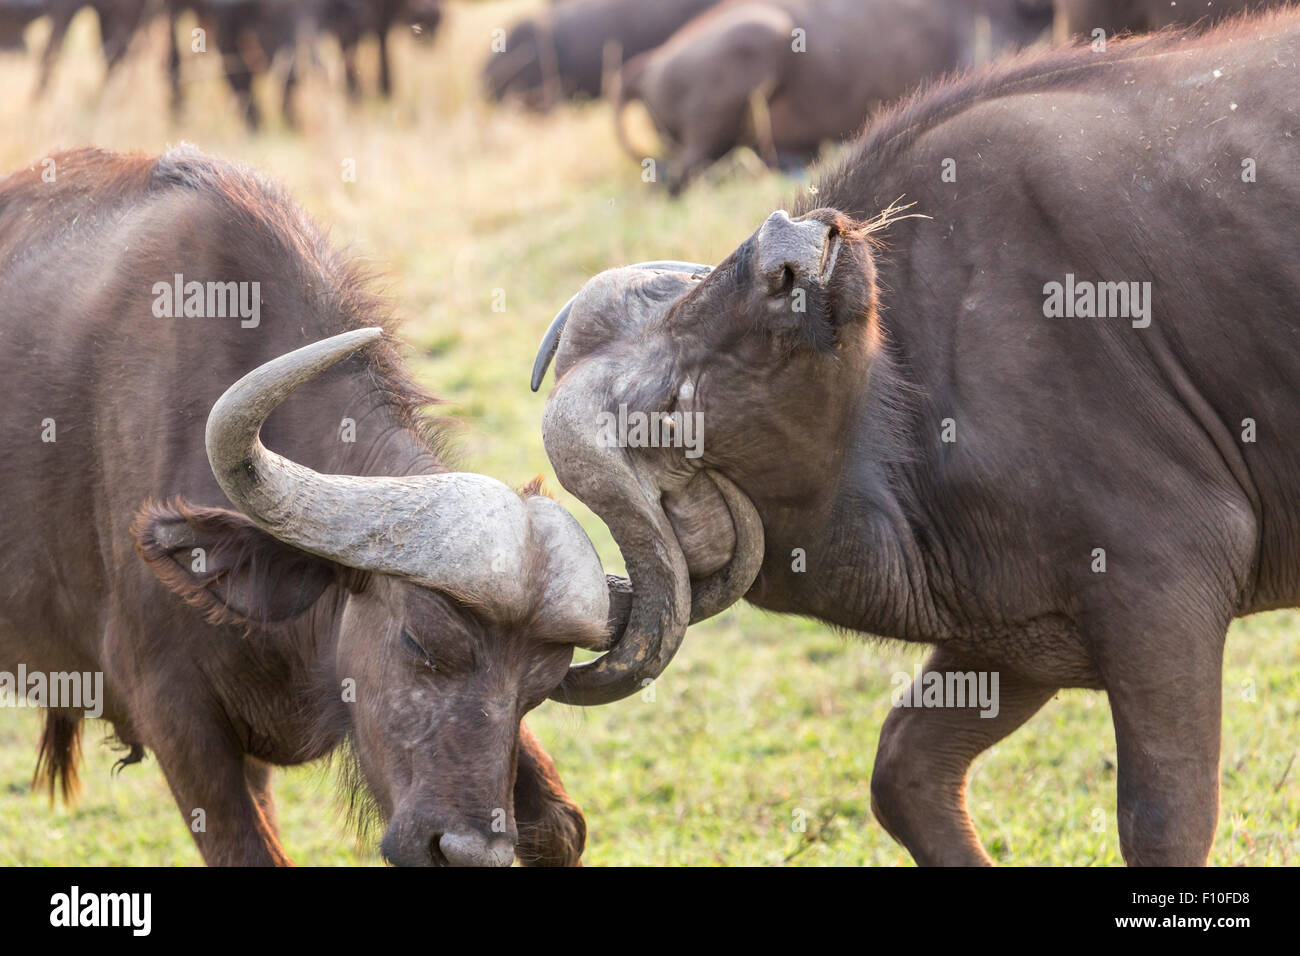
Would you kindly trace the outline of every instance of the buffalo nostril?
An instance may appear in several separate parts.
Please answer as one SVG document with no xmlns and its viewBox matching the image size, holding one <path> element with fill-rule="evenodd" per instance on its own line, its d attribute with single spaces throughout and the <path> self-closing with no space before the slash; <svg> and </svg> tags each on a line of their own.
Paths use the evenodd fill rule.
<svg viewBox="0 0 1300 956">
<path fill-rule="evenodd" d="M 824 285 L 834 268 L 834 259 L 839 247 L 838 229 L 817 219 L 793 220 L 782 210 L 770 215 L 754 238 L 755 264 L 759 275 L 765 277 L 775 291 L 782 291 L 791 279 L 808 278 Z"/>
<path fill-rule="evenodd" d="M 440 843 L 442 835 L 440 831 L 428 835 L 430 831 L 417 827 L 405 828 L 400 824 L 396 826 L 391 826 L 385 834 L 380 845 L 380 853 L 392 866 L 403 867 L 447 866 L 448 862 L 441 849 Z"/>
<path fill-rule="evenodd" d="M 509 866 L 514 860 L 514 849 L 512 844 L 503 839 L 491 839 L 472 833 L 449 833 L 442 835 L 439 844 L 440 852 L 451 866 Z"/>
<path fill-rule="evenodd" d="M 430 839 L 428 843 L 428 852 L 432 865 L 437 866 L 446 866 L 451 865 L 441 848 L 441 841 L 443 834 L 439 833 L 435 833 Z"/>
</svg>

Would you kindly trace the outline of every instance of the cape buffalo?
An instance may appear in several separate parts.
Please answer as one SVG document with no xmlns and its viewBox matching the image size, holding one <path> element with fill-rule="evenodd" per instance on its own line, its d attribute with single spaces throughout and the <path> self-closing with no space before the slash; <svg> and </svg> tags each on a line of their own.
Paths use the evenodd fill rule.
<svg viewBox="0 0 1300 956">
<path fill-rule="evenodd" d="M 561 99 L 584 95 L 595 99 L 602 95 L 605 73 L 619 68 L 626 60 L 667 40 L 677 28 L 718 0 L 570 0 L 514 25 L 508 32 L 500 49 L 494 47 L 481 71 L 486 96 L 498 101 L 514 97 L 534 109 L 552 108 Z"/>
<path fill-rule="evenodd" d="M 192 11 L 212 34 L 215 45 L 221 52 L 224 76 L 236 98 L 242 116 L 251 130 L 261 126 L 261 116 L 252 92 L 254 78 L 269 73 L 276 60 L 284 62 L 280 110 L 289 126 L 297 124 L 293 96 L 300 78 L 300 48 L 317 43 L 322 33 L 334 34 L 340 45 L 349 96 L 360 97 L 361 89 L 356 60 L 358 47 L 365 34 L 375 34 L 378 40 L 380 93 L 387 97 L 392 92 L 392 73 L 387 37 L 394 23 L 405 23 L 422 38 L 433 37 L 442 18 L 441 0 L 167 0 L 169 23 L 169 66 L 173 111 L 181 108 L 181 48 L 177 41 L 178 20 L 185 11 Z"/>
<path fill-rule="evenodd" d="M 751 145 L 770 166 L 805 166 L 824 142 L 855 134 L 870 114 L 927 79 L 979 61 L 1004 48 L 1021 46 L 1043 35 L 1053 20 L 1050 0 L 732 0 L 693 19 L 662 46 L 631 60 L 621 73 L 614 120 L 621 145 L 639 162 L 644 158 L 631 146 L 623 126 L 623 113 L 630 101 L 643 101 L 666 148 L 664 179 L 674 195 L 696 174 L 740 145 Z"/>
<path fill-rule="evenodd" d="M 561 681 L 576 643 L 600 646 L 607 626 L 607 584 L 592 546 L 568 512 L 530 486 L 522 495 L 487 477 L 448 470 L 439 448 L 442 428 L 421 416 L 429 397 L 412 382 L 383 328 L 392 328 L 385 306 L 283 193 L 250 172 L 185 147 L 155 158 L 82 149 L 0 180 L 0 374 L 9 395 L 0 428 L 0 480 L 8 499 L 0 518 L 0 672 L 102 674 L 101 712 L 135 763 L 151 749 L 208 864 L 284 864 L 269 787 L 269 766 L 299 764 L 343 748 L 355 757 L 361 809 L 370 801 L 388 823 L 380 848 L 398 864 L 578 861 L 586 824 L 520 718 Z M 67 796 L 74 791 L 83 708 L 48 699 L 37 776 Z"/>
<path fill-rule="evenodd" d="M 179 111 L 182 105 L 181 48 L 177 36 L 180 17 L 187 11 L 194 13 L 206 35 L 204 41 L 219 53 L 224 78 L 235 97 L 238 110 L 251 131 L 260 127 L 262 119 L 252 88 L 254 78 L 270 73 L 277 61 L 282 65 L 281 112 L 290 127 L 296 124 L 294 98 L 301 66 L 299 59 L 300 47 L 317 40 L 324 14 L 325 0 L 166 0 L 169 50 L 168 61 L 172 111 Z M 188 50 L 191 40 L 186 36 L 183 45 Z"/>
<path fill-rule="evenodd" d="M 27 27 L 44 13 L 44 0 L 0 0 L 0 51 L 20 51 L 25 49 L 24 34 Z"/>
<path fill-rule="evenodd" d="M 91 7 L 97 14 L 107 74 L 111 74 L 121 62 L 144 19 L 148 0 L 0 0 L 0 49 L 21 48 L 22 34 L 27 25 L 43 16 L 50 16 L 50 33 L 41 55 L 36 90 L 37 95 L 44 93 L 48 88 L 68 30 L 75 16 L 85 7 Z"/>
<path fill-rule="evenodd" d="M 359 98 L 361 91 L 356 59 L 359 45 L 364 36 L 372 34 L 377 38 L 379 59 L 379 90 L 384 97 L 392 97 L 392 74 L 387 36 L 395 24 L 404 23 L 422 40 L 430 39 L 436 32 L 442 17 L 441 0 L 325 0 L 323 26 L 337 37 L 342 52 L 347 89 L 350 97 Z"/>
<path fill-rule="evenodd" d="M 607 522 L 631 568 L 633 619 L 650 623 L 597 662 L 572 669 L 556 698 L 595 704 L 628 695 L 667 666 L 689 622 L 688 583 L 700 573 L 747 560 L 732 524 L 762 523 L 762 564 L 746 599 L 767 610 L 809 615 L 846 629 L 934 646 L 912 700 L 939 678 L 1001 676 L 995 715 L 944 696 L 937 705 L 893 708 L 884 724 L 870 789 L 876 818 L 922 863 L 990 863 L 964 807 L 965 774 L 973 758 L 1021 725 L 1062 687 L 1105 689 L 1112 711 L 1118 758 L 1118 824 L 1124 857 L 1131 864 L 1203 864 L 1218 816 L 1222 649 L 1228 624 L 1237 616 L 1300 604 L 1300 375 L 1296 307 L 1300 294 L 1300 114 L 1300 10 L 1229 23 L 1205 35 L 1157 34 L 1111 44 L 1104 56 L 1069 47 L 942 84 L 878 121 L 793 213 L 775 212 L 718 267 L 621 268 L 595 276 L 553 322 L 533 369 L 536 387 L 553 352 L 558 380 L 542 420 L 547 449 L 560 481 Z M 706 422 L 702 453 L 609 434 L 612 414 L 669 416 L 668 440 L 690 415 Z M 719 475 L 741 490 L 727 503 L 713 490 Z"/>
<path fill-rule="evenodd" d="M 1108 37 L 1120 32 L 1141 32 L 1158 30 L 1168 26 L 1196 24 L 1207 26 L 1246 11 L 1256 11 L 1285 4 L 1288 0 L 1155 0 L 1056 0 L 1065 33 L 1089 35 L 1096 29 L 1104 29 Z"/>
</svg>

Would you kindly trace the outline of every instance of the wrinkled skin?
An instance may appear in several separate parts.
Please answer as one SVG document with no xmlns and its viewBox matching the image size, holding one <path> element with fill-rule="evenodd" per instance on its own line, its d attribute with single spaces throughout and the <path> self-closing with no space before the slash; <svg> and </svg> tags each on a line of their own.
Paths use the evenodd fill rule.
<svg viewBox="0 0 1300 956">
<path fill-rule="evenodd" d="M 351 675 L 373 698 L 358 707 L 354 721 L 358 756 L 388 826 L 381 848 L 388 861 L 401 865 L 428 865 L 430 834 L 445 834 L 440 852 L 449 857 L 458 852 L 471 859 L 483 850 L 457 834 L 501 833 L 486 849 L 501 863 L 511 862 L 518 839 L 512 801 L 520 720 L 564 677 L 573 649 L 564 643 L 539 644 L 526 629 L 485 626 L 428 589 L 389 586 L 351 597 L 340 626 L 339 673 Z"/>
<path fill-rule="evenodd" d="M 663 180 L 675 195 L 699 172 L 740 145 L 752 146 L 770 166 L 795 167 L 809 163 L 822 144 L 856 134 L 870 115 L 927 80 L 1037 40 L 1052 24 L 1051 0 L 733 0 L 691 21 L 665 44 L 630 61 L 623 71 L 615 120 L 620 138 L 633 158 L 642 159 L 623 132 L 621 109 L 633 99 L 644 102 L 665 145 Z M 794 49 L 796 31 L 802 31 L 803 50 Z"/>
<path fill-rule="evenodd" d="M 213 865 L 287 864 L 277 833 L 268 767 L 315 761 L 350 742 L 364 775 L 361 805 L 370 791 L 389 827 L 381 848 L 392 862 L 408 864 L 524 862 L 577 863 L 586 827 L 541 747 L 519 720 L 560 681 L 582 630 L 569 622 L 569 609 L 543 597 L 572 567 L 543 561 L 555 542 L 532 523 L 521 577 L 533 607 L 512 617 L 457 602 L 440 591 L 396 575 L 360 570 L 285 543 L 230 506 L 204 450 L 204 423 L 218 397 L 246 372 L 311 342 L 374 322 L 384 311 L 319 232 L 279 190 L 246 171 L 185 148 L 154 157 L 86 150 L 56 155 L 57 182 L 45 183 L 39 165 L 0 180 L 0 361 L 12 411 L 0 420 L 0 475 L 10 499 L 0 518 L 8 558 L 0 571 L 0 669 L 100 671 L 104 676 L 103 715 L 136 762 L 150 750 L 165 775 L 187 830 L 202 808 L 207 827 L 192 834 L 205 861 Z M 411 382 L 392 344 L 381 340 L 304 384 L 267 418 L 260 435 L 269 448 L 317 472 L 356 477 L 446 473 L 433 433 L 419 427 L 418 408 L 427 398 Z M 177 273 L 205 281 L 260 282 L 261 324 L 243 329 L 239 318 L 159 318 L 153 286 Z M 72 793 L 82 711 L 58 710 L 48 714 L 39 777 Z M 47 418 L 57 424 L 57 441 L 43 442 L 31 425 Z M 529 492 L 521 500 L 527 514 L 558 506 Z M 355 422 L 355 442 L 340 439 L 340 422 Z"/>
<path fill-rule="evenodd" d="M 999 710 L 992 718 L 969 706 L 892 708 L 885 720 L 870 790 L 877 820 L 923 864 L 989 864 L 964 803 L 970 761 L 1019 727 L 1062 687 L 1105 690 L 1112 710 L 1118 757 L 1118 822 L 1123 854 L 1131 865 L 1200 865 L 1207 859 L 1218 817 L 1222 649 L 1233 617 L 1300 604 L 1300 507 L 1293 484 L 1300 467 L 1300 354 L 1293 348 L 1300 281 L 1300 170 L 1279 160 L 1267 185 L 1242 181 L 1241 155 L 1291 157 L 1300 74 L 1273 66 L 1300 60 L 1300 11 L 1187 39 L 1159 36 L 1112 44 L 1104 61 L 1085 48 L 1059 51 L 935 89 L 912 108 L 883 117 L 840 165 L 822 176 L 802 215 L 776 214 L 710 273 L 691 276 L 625 268 L 596 276 L 574 302 L 555 360 L 554 406 L 662 410 L 681 403 L 705 416 L 704 455 L 689 461 L 676 449 L 612 448 L 606 473 L 637 469 L 621 510 L 602 503 L 612 531 L 704 469 L 727 475 L 748 496 L 764 523 L 765 562 L 746 599 L 764 609 L 816 617 L 848 629 L 933 646 L 926 671 L 999 673 Z M 1155 306 L 1145 328 L 1125 318 L 1047 318 L 1044 286 L 1070 273 L 1094 281 L 1151 281 Z M 566 433 L 551 431 L 544 437 L 562 483 L 580 479 L 567 464 Z M 864 225 L 900 195 L 925 217 Z M 1172 169 L 1196 169 L 1199 186 L 1190 191 Z M 939 175 L 948 157 L 957 159 L 956 183 Z M 1243 442 L 1247 417 L 1259 438 Z"/>
</svg>

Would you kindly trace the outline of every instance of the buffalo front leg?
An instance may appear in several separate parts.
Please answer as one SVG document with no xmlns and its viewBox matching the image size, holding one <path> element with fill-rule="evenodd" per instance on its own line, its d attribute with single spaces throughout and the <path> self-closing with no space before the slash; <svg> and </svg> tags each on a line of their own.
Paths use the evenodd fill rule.
<svg viewBox="0 0 1300 956">
<path fill-rule="evenodd" d="M 223 70 L 227 84 L 235 97 L 238 108 L 248 128 L 253 131 L 259 129 L 261 122 L 260 111 L 253 93 L 253 69 L 244 56 L 239 20 L 232 13 L 219 18 L 217 29 L 217 43 L 222 56 Z"/>
<path fill-rule="evenodd" d="M 39 98 L 47 92 L 52 78 L 54 68 L 61 52 L 64 41 L 72 19 L 77 11 L 72 9 L 57 9 L 52 18 L 51 32 L 41 56 L 38 74 L 38 80 L 33 94 L 33 98 Z"/>
<path fill-rule="evenodd" d="M 97 4 L 96 8 L 99 18 L 102 47 L 106 63 L 104 84 L 106 84 L 126 55 L 141 21 L 143 4 L 136 5 L 128 2 L 116 4 Z"/>
<path fill-rule="evenodd" d="M 169 105 L 173 119 L 180 117 L 183 100 L 181 85 L 181 66 L 179 45 L 177 41 L 176 33 L 178 28 L 178 12 L 174 4 L 169 3 L 168 16 L 168 57 L 167 64 L 169 83 Z"/>
<path fill-rule="evenodd" d="M 252 788 L 255 784 L 269 806 L 269 768 L 248 764 L 237 743 L 219 728 L 199 718 L 179 722 L 173 715 L 166 726 L 147 735 L 183 818 L 208 866 L 278 866 L 291 864 L 276 836 L 273 810 L 270 819 Z"/>
<path fill-rule="evenodd" d="M 871 809 L 882 826 L 907 849 L 919 865 L 993 865 L 981 844 L 965 805 L 966 774 L 975 757 L 1022 725 L 1048 701 L 1058 688 L 1028 681 L 1010 673 L 999 671 L 995 715 L 983 716 L 978 702 L 964 707 L 899 706 L 892 709 L 883 726 L 871 782 Z M 989 674 L 988 663 L 961 658 L 940 648 L 926 662 L 925 673 L 956 671 Z M 923 674 L 911 687 L 911 701 L 921 702 Z"/>
<path fill-rule="evenodd" d="M 245 756 L 244 761 L 245 778 L 251 795 L 261 814 L 267 830 L 278 840 L 278 819 L 275 807 L 271 783 L 273 774 L 271 765 L 250 756 Z"/>
<path fill-rule="evenodd" d="M 296 51 L 290 55 L 288 70 L 285 76 L 282 97 L 282 115 L 287 126 L 292 129 L 296 129 L 298 125 L 297 113 L 295 102 L 295 91 L 299 81 L 298 68 L 298 55 Z"/>
<path fill-rule="evenodd" d="M 1167 631 L 1137 630 L 1133 639 L 1113 644 L 1114 659 L 1104 655 L 1102 663 L 1116 737 L 1118 772 L 1118 826 L 1122 853 L 1128 865 L 1204 866 L 1212 844 L 1218 820 L 1222 653 L 1227 624 L 1215 625 L 1213 633 L 1174 640 Z"/>
<path fill-rule="evenodd" d="M 381 95 L 386 99 L 392 99 L 392 82 L 390 56 L 388 46 L 388 33 L 386 27 L 381 27 L 378 33 L 380 84 Z"/>
<path fill-rule="evenodd" d="M 525 725 L 521 724 L 519 753 L 514 791 L 514 809 L 519 838 L 516 854 L 520 864 L 527 866 L 580 866 L 586 838 L 586 823 L 582 812 L 566 792 L 550 757 Z"/>
<path fill-rule="evenodd" d="M 359 40 L 359 32 L 350 29 L 341 30 L 338 35 L 344 70 L 345 81 L 348 97 L 354 101 L 359 100 L 361 96 L 361 89 L 357 59 Z"/>
</svg>

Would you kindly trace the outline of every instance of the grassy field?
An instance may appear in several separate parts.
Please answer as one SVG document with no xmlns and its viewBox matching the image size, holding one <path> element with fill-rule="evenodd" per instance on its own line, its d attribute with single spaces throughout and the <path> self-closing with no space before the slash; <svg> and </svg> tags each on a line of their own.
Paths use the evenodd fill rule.
<svg viewBox="0 0 1300 956">
<path fill-rule="evenodd" d="M 527 377 L 538 338 L 555 310 L 590 274 L 612 264 L 663 257 L 716 262 L 801 185 L 739 160 L 728 164 L 676 204 L 641 181 L 640 168 L 616 150 L 607 109 L 597 104 L 541 118 L 480 103 L 476 75 L 491 32 L 534 3 L 506 2 L 453 7 L 432 48 L 395 42 L 399 92 L 392 103 L 346 104 L 334 50 L 303 88 L 301 134 L 271 127 L 255 139 L 245 136 L 217 74 L 215 55 L 189 57 L 188 110 L 179 125 L 170 123 L 161 73 L 162 35 L 156 32 L 104 91 L 91 14 L 77 20 L 52 96 L 39 105 L 29 102 L 33 60 L 0 55 L 0 169 L 9 170 L 78 144 L 158 151 L 183 140 L 216 154 L 249 162 L 284 182 L 339 243 L 380 268 L 403 317 L 416 371 L 463 421 L 463 464 L 517 485 L 548 469 L 538 427 L 544 399 L 527 391 Z M 910 859 L 871 818 L 867 793 L 877 734 L 890 706 L 891 674 L 912 669 L 922 650 L 842 639 L 819 625 L 739 607 L 694 630 L 650 702 L 637 698 L 589 712 L 548 704 L 529 718 L 589 818 L 588 864 L 909 865 Z M 1016 735 L 983 756 L 974 767 L 968 802 L 986 845 L 995 860 L 1012 864 L 1117 864 L 1114 742 L 1104 695 L 1065 691 Z M 1220 865 L 1300 863 L 1300 768 L 1290 766 L 1300 745 L 1300 615 L 1280 613 L 1240 622 L 1230 636 L 1225 678 L 1222 814 L 1212 862 Z M 193 865 L 201 861 L 153 761 L 110 777 L 114 754 L 98 742 L 107 728 L 89 726 L 84 796 L 76 808 L 53 807 L 29 790 L 38 724 L 30 711 L 0 711 L 0 864 Z M 277 788 L 284 843 L 299 864 L 377 864 L 373 847 L 357 847 L 335 808 L 327 769 L 308 767 L 282 773 Z M 619 558 L 601 524 L 568 498 L 612 568 Z M 354 160 L 357 181 L 345 182 L 341 171 Z"/>
</svg>

